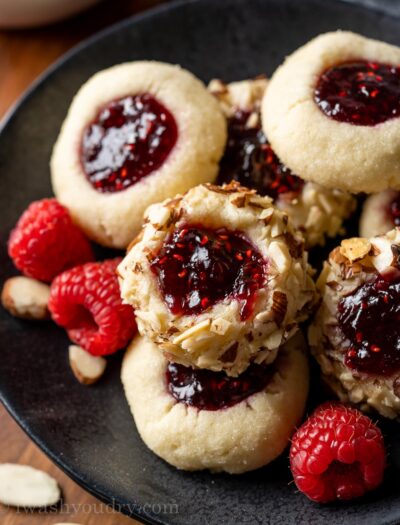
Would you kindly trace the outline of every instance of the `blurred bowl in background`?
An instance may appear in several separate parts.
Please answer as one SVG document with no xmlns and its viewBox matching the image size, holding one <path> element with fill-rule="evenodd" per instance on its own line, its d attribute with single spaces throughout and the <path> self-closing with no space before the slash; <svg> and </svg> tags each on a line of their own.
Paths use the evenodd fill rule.
<svg viewBox="0 0 400 525">
<path fill-rule="evenodd" d="M 47 24 L 58 21 L 73 15 L 99 2 L 101 0 L 0 0 L 0 28 L 18 28 L 38 26 Z"/>
</svg>

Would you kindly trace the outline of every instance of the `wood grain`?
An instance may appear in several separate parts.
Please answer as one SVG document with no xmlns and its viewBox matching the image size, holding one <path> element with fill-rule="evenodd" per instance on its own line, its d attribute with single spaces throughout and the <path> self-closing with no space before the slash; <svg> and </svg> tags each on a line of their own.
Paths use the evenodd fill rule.
<svg viewBox="0 0 400 525">
<path fill-rule="evenodd" d="M 106 26 L 121 19 L 162 3 L 162 0 L 107 0 L 71 20 L 44 28 L 20 31 L 0 31 L 0 117 L 37 76 L 49 65 L 75 44 Z"/>
<path fill-rule="evenodd" d="M 54 477 L 59 483 L 63 493 L 63 502 L 57 512 L 37 512 L 27 513 L 19 509 L 7 509 L 0 505 L 0 525 L 54 525 L 58 523 L 73 523 L 85 525 L 135 525 L 137 522 L 114 511 L 84 491 L 55 466 L 30 440 L 6 412 L 4 407 L 0 406 L 0 463 L 9 462 L 29 465 L 45 471 Z"/>
<path fill-rule="evenodd" d="M 79 16 L 62 23 L 40 29 L 19 31 L 0 31 L 0 119 L 9 108 L 36 77 L 57 58 L 75 44 L 104 27 L 116 21 L 161 3 L 161 0 L 113 0 L 104 2 Z M 80 488 L 65 475 L 35 446 L 0 405 L 0 463 L 12 462 L 30 465 L 46 471 L 57 479 L 62 489 L 64 497 L 64 504 L 57 513 L 31 513 L 0 507 L 0 525 L 54 525 L 58 523 L 79 523 L 83 525 L 124 525 L 139 523 L 112 511 Z"/>
</svg>

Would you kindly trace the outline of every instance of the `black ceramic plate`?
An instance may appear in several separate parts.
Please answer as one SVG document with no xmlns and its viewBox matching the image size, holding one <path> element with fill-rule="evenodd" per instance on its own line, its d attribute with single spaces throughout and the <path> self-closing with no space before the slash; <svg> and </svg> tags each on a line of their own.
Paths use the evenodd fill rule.
<svg viewBox="0 0 400 525">
<path fill-rule="evenodd" d="M 74 479 L 97 497 L 148 523 L 177 524 L 323 524 L 400 524 L 399 451 L 396 447 L 398 432 L 395 424 L 386 424 L 385 429 L 392 457 L 385 484 L 380 490 L 356 504 L 321 506 L 311 503 L 290 484 L 290 474 L 284 457 L 261 471 L 238 477 L 179 472 L 154 456 L 139 439 L 118 379 L 121 355 L 113 357 L 104 379 L 91 389 L 80 386 L 70 372 L 66 357 L 68 342 L 64 333 L 53 325 L 22 322 L 12 318 L 0 308 L 0 378 L 1 396 L 7 408 L 19 423 L 49 456 Z M 392 16 L 336 0 L 205 0 L 169 5 L 144 16 L 127 21 L 81 45 L 58 64 L 33 88 L 9 117 L 0 135 L 0 236 L 0 281 L 15 273 L 6 253 L 7 236 L 22 210 L 32 201 L 51 194 L 48 165 L 51 149 L 73 95 L 82 83 L 96 71 L 124 61 L 147 58 L 179 63 L 206 81 L 216 76 L 228 80 L 241 79 L 264 72 L 270 74 L 287 54 L 318 33 L 339 28 L 355 30 L 369 36 L 400 44 L 400 20 L 393 16 L 394 2 L 384 2 L 392 8 Z"/>
</svg>

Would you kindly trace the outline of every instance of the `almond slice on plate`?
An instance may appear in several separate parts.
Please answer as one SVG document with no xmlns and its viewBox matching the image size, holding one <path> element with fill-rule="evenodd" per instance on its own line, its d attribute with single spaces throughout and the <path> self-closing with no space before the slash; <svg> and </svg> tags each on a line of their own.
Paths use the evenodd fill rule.
<svg viewBox="0 0 400 525">
<path fill-rule="evenodd" d="M 80 347 L 76 345 L 69 345 L 69 360 L 72 371 L 79 382 L 86 385 L 92 384 L 99 380 L 105 370 L 107 362 L 104 358 L 91 355 Z"/>
<path fill-rule="evenodd" d="M 34 279 L 22 276 L 16 276 L 8 279 L 4 284 L 1 296 L 1 301 L 4 307 L 9 313 L 18 318 L 34 320 L 44 320 L 50 317 L 47 306 L 50 293 L 50 287 L 43 283 Z"/>
<path fill-rule="evenodd" d="M 0 501 L 2 504 L 16 507 L 39 508 L 49 507 L 58 503 L 61 497 L 61 492 L 56 480 L 44 472 L 26 465 L 20 465 L 8 463 L 0 464 Z"/>
</svg>

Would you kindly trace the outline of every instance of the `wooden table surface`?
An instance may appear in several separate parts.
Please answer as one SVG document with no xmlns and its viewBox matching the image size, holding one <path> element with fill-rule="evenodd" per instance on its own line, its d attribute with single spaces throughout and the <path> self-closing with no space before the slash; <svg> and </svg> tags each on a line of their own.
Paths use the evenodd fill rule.
<svg viewBox="0 0 400 525">
<path fill-rule="evenodd" d="M 162 0 L 107 0 L 90 10 L 70 20 L 46 28 L 18 31 L 0 31 L 0 118 L 30 84 L 45 68 L 76 43 L 104 27 L 116 21 L 162 3 Z M 84 491 L 62 473 L 29 439 L 0 405 L 0 463 L 11 462 L 26 464 L 42 469 L 54 476 L 60 484 L 64 497 L 64 503 L 58 514 L 42 513 L 25 514 L 24 512 L 0 507 L 0 525 L 53 525 L 59 523 L 79 523 L 83 525 L 128 525 L 136 522 L 115 512 L 110 513 L 110 509 Z"/>
</svg>

